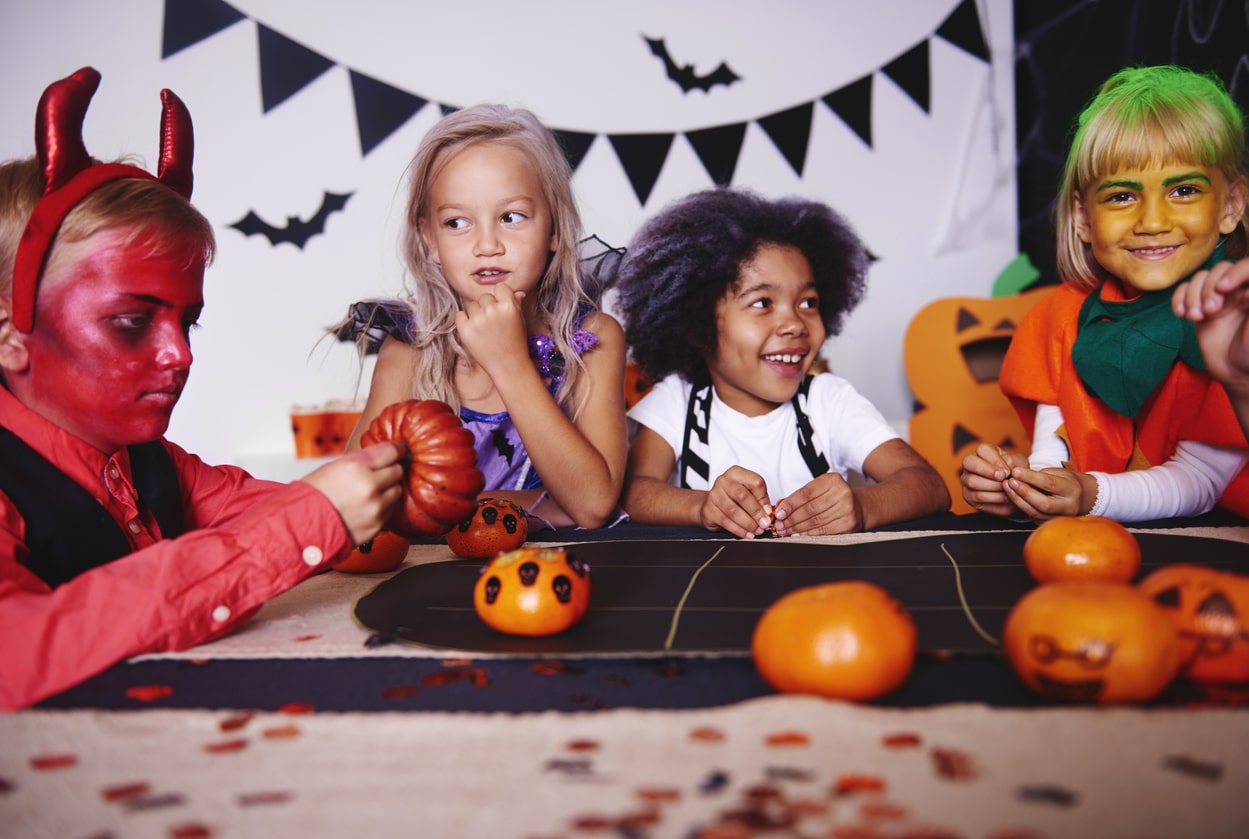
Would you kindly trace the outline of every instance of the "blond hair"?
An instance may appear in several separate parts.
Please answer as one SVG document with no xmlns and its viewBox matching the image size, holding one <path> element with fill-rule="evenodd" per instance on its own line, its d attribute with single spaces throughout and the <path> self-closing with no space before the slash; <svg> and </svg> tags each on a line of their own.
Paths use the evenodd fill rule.
<svg viewBox="0 0 1249 839">
<path fill-rule="evenodd" d="M 1091 247 L 1078 238 L 1072 204 L 1076 195 L 1100 179 L 1122 169 L 1143 169 L 1173 164 L 1194 164 L 1221 170 L 1230 188 L 1249 185 L 1243 116 L 1217 76 L 1201 74 L 1182 67 L 1165 65 L 1122 69 L 1108 79 L 1078 117 L 1075 134 L 1063 172 L 1057 200 L 1057 264 L 1061 280 L 1082 289 L 1093 289 L 1104 272 L 1092 256 Z M 1249 235 L 1249 207 L 1248 203 L 1234 232 L 1227 238 L 1226 251 L 1230 259 L 1244 256 Z"/>
<path fill-rule="evenodd" d="M 522 154 L 536 174 L 551 214 L 555 247 L 545 273 L 536 290 L 536 308 L 567 364 L 567 377 L 555 397 L 566 409 L 585 367 L 571 344 L 572 334 L 593 304 L 583 288 L 577 246 L 581 233 L 581 222 L 571 187 L 571 169 L 553 133 L 529 110 L 497 105 L 478 105 L 444 116 L 424 137 L 409 167 L 409 192 L 402 246 L 405 263 L 413 283 L 403 300 L 412 307 L 415 323 L 413 341 L 420 354 L 413 383 L 414 397 L 440 400 L 458 409 L 460 401 L 453 384 L 457 363 L 468 357 L 455 332 L 455 317 L 461 303 L 433 260 L 420 231 L 421 219 L 428 219 L 430 191 L 435 177 L 452 157 L 470 146 L 486 143 L 504 143 Z"/>
<path fill-rule="evenodd" d="M 108 182 L 87 195 L 67 215 L 58 232 L 48 255 L 45 272 L 55 271 L 58 266 L 58 245 L 81 241 L 103 230 L 127 230 L 126 242 L 143 242 L 153 256 L 175 254 L 185 255 L 188 264 L 200 257 L 209 265 L 215 253 L 215 239 L 211 223 L 185 199 L 158 181 L 141 178 L 128 178 Z M 16 252 L 26 225 L 43 192 L 43 178 L 38 160 L 33 157 L 0 164 L 0 298 L 8 299 L 11 295 Z"/>
</svg>

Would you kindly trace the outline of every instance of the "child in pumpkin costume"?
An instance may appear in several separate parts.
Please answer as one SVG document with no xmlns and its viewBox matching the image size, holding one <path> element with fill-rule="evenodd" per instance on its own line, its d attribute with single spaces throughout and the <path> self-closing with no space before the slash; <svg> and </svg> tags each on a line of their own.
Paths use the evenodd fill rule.
<svg viewBox="0 0 1249 839">
<path fill-rule="evenodd" d="M 211 225 L 191 204 L 191 119 L 179 100 L 166 90 L 159 176 L 126 164 L 94 162 L 83 146 L 80 127 L 100 74 L 86 68 L 49 87 L 40 103 L 36 134 L 39 157 L 0 164 L 0 615 L 0 709 L 17 709 L 70 686 L 131 655 L 193 646 L 226 633 L 246 620 L 264 601 L 338 560 L 377 532 L 401 494 L 400 446 L 389 443 L 331 463 L 289 486 L 256 480 L 233 466 L 210 466 L 162 437 L 191 367 L 189 334 L 203 307 L 203 272 L 215 248 Z"/>
<path fill-rule="evenodd" d="M 1030 458 L 985 444 L 964 461 L 963 494 L 979 511 L 1041 520 L 1060 515 L 1104 515 L 1124 522 L 1197 515 L 1218 506 L 1249 516 L 1249 454 L 1226 390 L 1208 374 L 1192 323 L 1173 314 L 1171 302 L 1177 284 L 1222 262 L 1246 256 L 1245 134 L 1240 112 L 1217 80 L 1179 67 L 1130 68 L 1112 75 L 1080 116 L 1058 199 L 1058 262 L 1063 282 L 1021 321 L 998 379 L 1034 437 Z"/>
</svg>

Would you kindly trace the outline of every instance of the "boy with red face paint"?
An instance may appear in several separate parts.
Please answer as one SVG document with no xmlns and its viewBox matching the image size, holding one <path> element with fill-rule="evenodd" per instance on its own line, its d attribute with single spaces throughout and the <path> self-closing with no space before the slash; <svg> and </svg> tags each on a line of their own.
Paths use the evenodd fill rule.
<svg viewBox="0 0 1249 839">
<path fill-rule="evenodd" d="M 225 634 L 245 621 L 266 600 L 343 557 L 378 531 L 401 494 L 401 446 L 386 443 L 338 459 L 289 486 L 256 480 L 233 466 L 210 466 L 162 437 L 193 362 L 188 339 L 202 308 L 203 272 L 215 249 L 211 225 L 189 202 L 191 122 L 179 100 L 166 90 L 159 177 L 125 164 L 94 162 L 82 147 L 81 124 L 100 75 L 86 67 L 45 91 L 35 131 L 39 157 L 0 165 L 0 544 L 0 710 L 24 707 L 138 653 L 185 648 Z"/>
</svg>

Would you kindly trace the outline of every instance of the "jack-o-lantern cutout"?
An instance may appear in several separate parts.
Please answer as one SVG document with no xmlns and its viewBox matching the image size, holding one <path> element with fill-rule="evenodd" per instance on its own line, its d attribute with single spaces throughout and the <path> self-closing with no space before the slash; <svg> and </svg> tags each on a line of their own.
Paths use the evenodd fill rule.
<svg viewBox="0 0 1249 839">
<path fill-rule="evenodd" d="M 905 334 L 903 353 L 905 372 L 917 406 L 909 424 L 909 443 L 935 467 L 945 481 L 952 497 L 952 510 L 958 514 L 973 510 L 962 498 L 959 474 L 963 459 L 982 442 L 989 442 L 1007 449 L 1027 453 L 1031 440 L 1008 399 L 1001 392 L 997 382 L 1002 360 L 1020 319 L 1051 289 L 1041 288 L 997 298 L 945 298 L 934 301 L 916 313 Z"/>
<path fill-rule="evenodd" d="M 1023 595 L 1008 615 L 1001 644 L 1015 672 L 1032 691 L 1055 700 L 1089 703 L 1145 702 L 1160 693 L 1176 675 L 1181 661 L 1177 631 L 1163 610 L 1134 586 L 1118 583 L 1070 581 L 1042 585 Z"/>
<path fill-rule="evenodd" d="M 1174 564 L 1157 569 L 1140 581 L 1139 588 L 1164 610 L 1176 626 L 1181 646 L 1181 675 L 1196 682 L 1249 683 L 1249 577 L 1215 570 L 1209 567 L 1187 564 Z"/>
<path fill-rule="evenodd" d="M 589 567 L 583 561 L 569 556 L 564 548 L 532 548 L 521 548 L 498 555 L 482 569 L 473 593 L 474 608 L 488 626 L 503 633 L 527 636 L 545 636 L 564 631 L 582 620 L 590 602 L 591 586 Z"/>
</svg>

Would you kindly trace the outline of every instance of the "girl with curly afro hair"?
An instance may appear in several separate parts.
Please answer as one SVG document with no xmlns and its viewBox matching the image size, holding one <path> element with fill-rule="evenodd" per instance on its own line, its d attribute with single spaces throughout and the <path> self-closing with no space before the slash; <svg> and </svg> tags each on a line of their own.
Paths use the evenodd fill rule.
<svg viewBox="0 0 1249 839">
<path fill-rule="evenodd" d="M 742 190 L 718 189 L 695 193 L 671 205 L 642 227 L 630 244 L 617 281 L 615 309 L 622 317 L 633 360 L 656 385 L 628 414 L 637 425 L 626 472 L 623 505 L 636 522 L 721 528 L 741 537 L 831 534 L 863 530 L 948 509 L 949 495 L 940 476 L 847 381 L 831 373 L 812 374 L 826 336 L 839 333 L 845 316 L 863 297 L 868 259 L 865 249 L 846 221 L 824 203 L 796 198 L 770 200 Z M 853 471 L 869 480 L 852 488 L 847 480 Z"/>
</svg>

